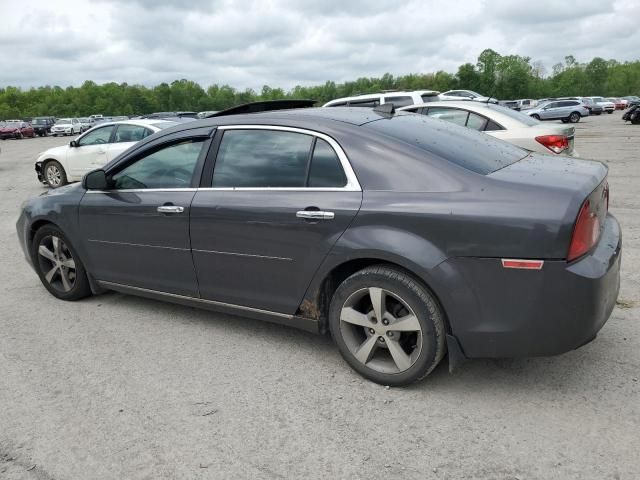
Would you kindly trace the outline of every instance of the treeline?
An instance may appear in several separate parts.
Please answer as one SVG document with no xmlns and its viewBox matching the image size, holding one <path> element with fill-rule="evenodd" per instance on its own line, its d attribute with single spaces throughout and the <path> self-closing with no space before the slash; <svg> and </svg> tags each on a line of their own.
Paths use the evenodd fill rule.
<svg viewBox="0 0 640 480">
<path fill-rule="evenodd" d="M 132 115 L 163 111 L 191 111 L 220 110 L 236 105 L 253 101 L 292 98 L 314 99 L 321 104 L 334 98 L 393 89 L 404 90 L 427 89 L 442 91 L 459 88 L 470 89 L 501 99 L 534 98 L 579 95 L 623 96 L 640 94 L 640 61 L 622 63 L 597 57 L 586 63 L 578 63 L 573 56 L 565 56 L 565 62 L 554 65 L 549 73 L 540 62 L 532 62 L 530 58 L 516 55 L 502 55 L 487 48 L 479 55 L 476 64 L 467 63 L 460 66 L 455 74 L 442 71 L 423 74 L 416 73 L 395 77 L 388 73 L 379 78 L 362 78 L 340 84 L 331 81 L 315 86 L 297 86 L 289 91 L 264 85 L 260 93 L 251 89 L 237 90 L 228 85 L 211 85 L 206 90 L 196 83 L 185 79 L 175 81 L 170 84 L 163 83 L 151 88 L 139 85 L 108 83 L 99 85 L 92 81 L 86 81 L 79 87 L 48 86 L 24 90 L 14 87 L 0 88 L 0 119 L 32 117 L 44 115 L 67 116 L 86 116 L 96 113 L 108 115 Z"/>
</svg>

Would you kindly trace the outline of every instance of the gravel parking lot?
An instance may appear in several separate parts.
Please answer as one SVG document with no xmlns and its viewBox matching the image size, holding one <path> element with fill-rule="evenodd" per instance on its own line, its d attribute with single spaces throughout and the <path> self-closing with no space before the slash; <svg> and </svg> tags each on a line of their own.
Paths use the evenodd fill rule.
<svg viewBox="0 0 640 480">
<path fill-rule="evenodd" d="M 48 294 L 22 256 L 14 228 L 21 202 L 46 190 L 36 180 L 33 165 L 37 153 L 66 141 L 53 137 L 0 142 L 0 261 L 3 281 L 0 291 L 0 479 L 348 478 L 457 479 L 640 479 L 640 127 L 624 124 L 617 113 L 585 119 L 577 125 L 576 148 L 582 156 L 608 163 L 612 211 L 622 224 L 624 244 L 621 294 L 616 310 L 597 338 L 579 350 L 552 358 L 468 362 L 450 375 L 445 362 L 425 381 L 406 389 L 388 389 L 361 379 L 343 362 L 330 339 L 270 324 L 112 293 L 73 303 L 60 302 Z"/>
</svg>

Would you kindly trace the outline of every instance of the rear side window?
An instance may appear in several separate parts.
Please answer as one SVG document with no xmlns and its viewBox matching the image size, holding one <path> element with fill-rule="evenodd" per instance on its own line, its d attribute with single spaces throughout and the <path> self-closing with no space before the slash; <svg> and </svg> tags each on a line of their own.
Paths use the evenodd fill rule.
<svg viewBox="0 0 640 480">
<path fill-rule="evenodd" d="M 353 107 L 367 107 L 372 108 L 378 106 L 380 103 L 378 99 L 370 99 L 366 100 L 353 100 L 349 102 L 348 106 Z"/>
<path fill-rule="evenodd" d="M 435 102 L 440 101 L 440 98 L 436 95 L 422 94 L 424 95 L 421 95 L 422 100 L 424 103 Z"/>
<path fill-rule="evenodd" d="M 388 96 L 390 97 L 385 97 L 385 103 L 390 103 L 394 105 L 394 107 L 400 107 L 404 106 L 413 105 L 414 104 L 413 100 L 411 96 Z"/>
<path fill-rule="evenodd" d="M 117 128 L 115 137 L 114 142 L 117 143 L 136 142 L 141 140 L 147 136 L 151 135 L 153 132 L 145 127 L 136 125 L 124 124 L 120 124 Z"/>
<path fill-rule="evenodd" d="M 468 112 L 464 110 L 447 108 L 443 107 L 430 107 L 427 114 L 428 116 L 436 118 L 450 122 L 461 126 L 465 126 L 467 120 Z"/>
<path fill-rule="evenodd" d="M 313 137 L 300 133 L 272 130 L 229 130 L 224 132 L 214 167 L 212 186 L 217 188 L 224 187 L 252 187 L 257 188 L 276 187 L 305 187 L 307 168 Z"/>
<path fill-rule="evenodd" d="M 336 188 L 343 187 L 347 184 L 347 180 L 338 156 L 334 150 L 325 140 L 318 138 L 315 145 L 309 173 L 308 187 L 313 187 Z"/>
<path fill-rule="evenodd" d="M 400 114 L 388 119 L 382 119 L 364 124 L 361 128 L 367 128 L 430 153 L 466 169 L 481 174 L 486 175 L 514 163 L 528 155 L 527 151 L 513 145 L 494 139 L 486 134 L 452 124 L 448 122 L 437 122 L 419 115 L 405 114 Z"/>
<path fill-rule="evenodd" d="M 487 123 L 487 119 L 479 115 L 470 112 L 468 117 L 466 126 L 469 128 L 480 131 L 484 130 Z"/>
</svg>

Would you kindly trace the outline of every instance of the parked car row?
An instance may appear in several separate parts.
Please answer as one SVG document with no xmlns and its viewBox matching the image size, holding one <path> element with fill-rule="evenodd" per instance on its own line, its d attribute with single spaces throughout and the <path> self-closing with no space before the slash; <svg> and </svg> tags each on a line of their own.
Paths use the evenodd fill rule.
<svg viewBox="0 0 640 480">
<path fill-rule="evenodd" d="M 410 95 L 412 103 L 397 109 L 384 92 L 373 108 L 309 108 L 247 114 L 228 112 L 190 123 L 137 120 L 99 124 L 64 147 L 43 153 L 38 159 L 41 179 L 54 186 L 82 178 L 82 182 L 26 201 L 16 226 L 21 247 L 44 287 L 57 299 L 70 301 L 111 290 L 267 320 L 320 333 L 330 332 L 343 358 L 359 374 L 382 385 L 401 386 L 426 378 L 447 354 L 451 369 L 466 358 L 494 358 L 553 355 L 576 349 L 594 339 L 614 309 L 619 289 L 622 242 L 619 223 L 608 211 L 609 195 L 606 165 L 557 155 L 573 153 L 573 125 L 542 124 L 532 117 L 485 101 L 430 101 L 432 96 Z"/>
</svg>

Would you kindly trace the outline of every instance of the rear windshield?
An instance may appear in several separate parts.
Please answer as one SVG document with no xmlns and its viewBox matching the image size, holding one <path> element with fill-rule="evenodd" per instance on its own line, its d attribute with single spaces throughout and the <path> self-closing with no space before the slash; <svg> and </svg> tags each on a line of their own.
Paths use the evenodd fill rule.
<svg viewBox="0 0 640 480">
<path fill-rule="evenodd" d="M 496 139 L 484 133 L 456 125 L 449 122 L 420 115 L 406 114 L 399 114 L 389 119 L 378 120 L 362 125 L 365 127 L 422 149 L 473 172 L 486 175 L 512 164 L 527 156 L 528 152 L 518 147 Z"/>
<path fill-rule="evenodd" d="M 511 117 L 513 119 L 530 126 L 536 125 L 540 123 L 539 121 L 521 112 L 508 108 L 499 105 L 491 104 L 487 104 L 487 108 L 494 111 L 499 112 L 504 115 Z"/>
<path fill-rule="evenodd" d="M 163 121 L 159 122 L 155 122 L 150 124 L 160 129 L 164 129 L 179 125 L 179 123 L 170 121 Z"/>
</svg>

